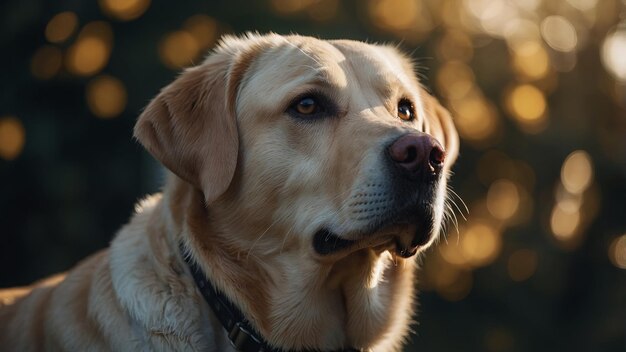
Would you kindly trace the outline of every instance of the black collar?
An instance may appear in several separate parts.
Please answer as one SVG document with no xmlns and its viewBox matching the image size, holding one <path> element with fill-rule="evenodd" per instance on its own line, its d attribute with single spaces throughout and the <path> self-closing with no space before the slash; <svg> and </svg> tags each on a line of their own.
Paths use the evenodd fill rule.
<svg viewBox="0 0 626 352">
<path fill-rule="evenodd" d="M 232 344 L 238 351 L 245 352 L 285 352 L 284 350 L 272 347 L 261 336 L 256 329 L 252 327 L 241 311 L 224 295 L 214 287 L 204 274 L 201 269 L 190 256 L 181 243 L 180 248 L 182 257 L 188 266 L 196 284 L 202 295 L 217 317 L 225 329 Z M 338 352 L 357 352 L 361 350 L 352 348 L 339 350 Z"/>
</svg>

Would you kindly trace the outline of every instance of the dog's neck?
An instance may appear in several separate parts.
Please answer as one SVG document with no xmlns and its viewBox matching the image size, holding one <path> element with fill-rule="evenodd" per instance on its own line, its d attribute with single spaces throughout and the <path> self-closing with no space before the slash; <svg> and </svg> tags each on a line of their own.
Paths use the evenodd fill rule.
<svg viewBox="0 0 626 352">
<path fill-rule="evenodd" d="M 282 348 L 293 350 L 303 349 L 332 350 L 347 346 L 388 351 L 398 349 L 407 332 L 407 327 L 412 313 L 414 261 L 400 259 L 397 263 L 386 253 L 380 254 L 367 249 L 356 252 L 334 263 L 321 263 L 316 259 L 297 250 L 282 250 L 280 255 L 264 256 L 260 254 L 250 255 L 249 248 L 239 248 L 232 239 L 232 232 L 205 206 L 202 193 L 177 177 L 171 177 L 164 197 L 163 212 L 170 244 L 183 240 L 202 270 L 216 287 L 233 301 L 267 341 Z"/>
</svg>

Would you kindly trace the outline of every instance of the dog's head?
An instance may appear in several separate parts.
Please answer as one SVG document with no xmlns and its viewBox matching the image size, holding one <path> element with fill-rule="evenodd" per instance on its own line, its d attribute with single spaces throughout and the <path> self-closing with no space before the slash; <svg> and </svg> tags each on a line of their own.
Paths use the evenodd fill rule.
<svg viewBox="0 0 626 352">
<path fill-rule="evenodd" d="M 135 128 L 135 137 L 171 171 L 203 192 L 207 206 L 214 211 L 212 218 L 220 223 L 223 232 L 239 234 L 236 245 L 257 255 L 265 255 L 294 250 L 310 254 L 318 260 L 335 260 L 366 247 L 379 251 L 389 250 L 403 257 L 411 256 L 434 241 L 441 227 L 448 174 L 458 152 L 458 138 L 448 112 L 420 86 L 409 60 L 392 47 L 349 41 L 325 41 L 302 36 L 250 35 L 241 38 L 229 37 L 200 65 L 187 70 L 153 100 L 140 117 Z"/>
</svg>

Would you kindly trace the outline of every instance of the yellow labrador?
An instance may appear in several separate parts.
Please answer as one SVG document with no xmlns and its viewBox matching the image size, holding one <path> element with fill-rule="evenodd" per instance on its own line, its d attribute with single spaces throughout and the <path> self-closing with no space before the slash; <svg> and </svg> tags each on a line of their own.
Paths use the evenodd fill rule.
<svg viewBox="0 0 626 352">
<path fill-rule="evenodd" d="M 29 287 L 0 293 L 0 349 L 16 351 L 55 350 L 76 351 L 186 351 L 357 350 L 398 351 L 407 336 L 413 310 L 415 257 L 436 240 L 441 229 L 449 170 L 458 153 L 458 138 L 448 112 L 420 87 L 408 59 L 391 47 L 344 40 L 324 41 L 308 37 L 250 34 L 243 37 L 227 37 L 201 65 L 186 70 L 148 105 L 135 126 L 135 138 L 171 172 L 163 192 L 142 201 L 130 222 L 120 230 L 109 248 L 89 257 L 66 274 Z"/>
</svg>

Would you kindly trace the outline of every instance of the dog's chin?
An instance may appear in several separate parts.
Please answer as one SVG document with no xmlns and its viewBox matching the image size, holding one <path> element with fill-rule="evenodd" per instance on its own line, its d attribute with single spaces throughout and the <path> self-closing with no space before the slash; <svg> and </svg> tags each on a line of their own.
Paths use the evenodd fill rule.
<svg viewBox="0 0 626 352">
<path fill-rule="evenodd" d="M 356 234 L 344 235 L 336 233 L 326 228 L 321 229 L 314 234 L 313 246 L 317 254 L 323 256 L 331 256 L 338 255 L 343 256 L 365 248 L 370 248 L 380 251 L 388 250 L 400 257 L 407 258 L 414 256 L 422 249 L 426 248 L 434 236 L 432 219 L 413 219 L 382 224 L 370 231 L 357 231 Z"/>
</svg>

